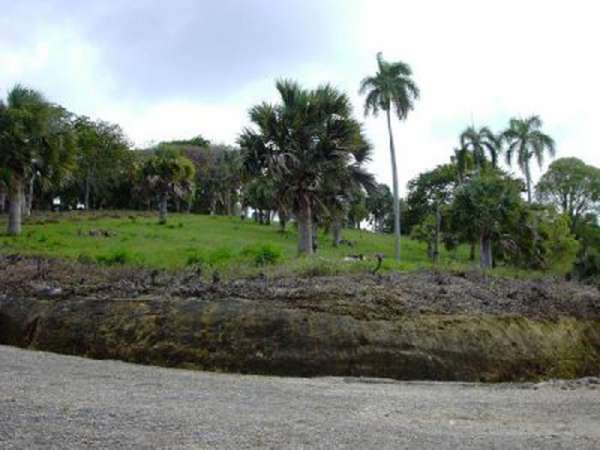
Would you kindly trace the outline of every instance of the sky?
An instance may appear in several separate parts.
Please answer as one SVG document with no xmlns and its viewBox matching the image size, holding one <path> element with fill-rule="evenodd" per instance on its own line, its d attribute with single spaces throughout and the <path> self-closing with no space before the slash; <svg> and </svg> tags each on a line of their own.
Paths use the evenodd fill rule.
<svg viewBox="0 0 600 450">
<path fill-rule="evenodd" d="M 600 4 L 587 0 L 419 0 L 237 0 L 199 1 L 190 0 L 150 1 L 0 0 L 0 93 L 2 97 L 16 82 L 42 91 L 48 99 L 76 113 L 118 123 L 136 146 L 143 147 L 164 140 L 202 135 L 216 143 L 234 144 L 241 129 L 248 124 L 247 109 L 261 101 L 276 101 L 274 82 L 280 78 L 293 78 L 309 89 L 327 81 L 345 92 L 352 98 L 356 117 L 364 121 L 366 132 L 375 149 L 370 168 L 381 182 L 391 183 L 389 144 L 384 116 L 364 118 L 358 89 L 361 79 L 376 72 L 376 55 L 380 50 L 387 60 L 410 63 L 422 95 L 407 120 L 393 122 L 402 192 L 408 180 L 421 172 L 448 161 L 463 129 L 472 124 L 502 131 L 511 117 L 542 116 L 545 131 L 557 141 L 557 157 L 575 156 L 600 167 L 600 139 L 595 135 L 600 123 L 600 60 L 598 56 Z"/>
</svg>

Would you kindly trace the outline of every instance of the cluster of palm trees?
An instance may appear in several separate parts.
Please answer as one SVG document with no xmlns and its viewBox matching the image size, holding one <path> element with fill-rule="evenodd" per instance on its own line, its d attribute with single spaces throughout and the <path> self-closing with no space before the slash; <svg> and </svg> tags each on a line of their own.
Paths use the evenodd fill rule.
<svg viewBox="0 0 600 450">
<path fill-rule="evenodd" d="M 370 160 L 372 149 L 362 131 L 361 123 L 351 117 L 352 108 L 348 97 L 327 84 L 314 90 L 305 90 L 292 81 L 279 81 L 276 86 L 282 101 L 276 105 L 264 103 L 251 108 L 250 117 L 254 127 L 245 129 L 239 139 L 247 175 L 256 183 L 275 183 L 274 197 L 280 217 L 286 217 L 289 210 L 295 215 L 299 230 L 298 251 L 302 254 L 312 254 L 315 224 L 327 221 L 333 233 L 334 246 L 340 241 L 340 231 L 354 197 L 359 197 L 364 190 L 376 193 L 378 188 L 373 176 L 365 170 L 365 164 Z M 419 90 L 413 79 L 410 66 L 402 62 L 387 62 L 380 52 L 377 56 L 378 69 L 375 75 L 362 79 L 359 92 L 365 96 L 365 116 L 385 111 L 388 126 L 393 183 L 393 205 L 396 260 L 400 260 L 401 244 L 399 189 L 396 155 L 392 129 L 392 115 L 403 121 L 419 97 Z"/>
<path fill-rule="evenodd" d="M 525 118 L 512 118 L 506 130 L 497 134 L 493 133 L 489 127 L 482 127 L 478 129 L 473 126 L 468 127 L 460 136 L 460 147 L 454 151 L 452 160 L 457 166 L 461 178 L 472 169 L 479 173 L 487 164 L 494 168 L 498 168 L 500 156 L 504 154 L 507 165 L 511 167 L 515 159 L 519 168 L 525 177 L 528 203 L 532 203 L 532 192 L 531 163 L 534 158 L 541 168 L 547 153 L 551 157 L 555 156 L 555 144 L 553 139 L 542 131 L 543 121 L 536 115 Z"/>
<path fill-rule="evenodd" d="M 129 147 L 119 127 L 74 116 L 62 108 L 49 102 L 40 93 L 18 85 L 11 90 L 5 102 L 0 102 L 0 192 L 8 192 L 10 199 L 9 234 L 20 234 L 23 205 L 31 204 L 34 179 L 59 180 L 75 165 L 85 183 L 85 203 L 88 207 L 91 187 L 98 190 L 103 154 L 111 160 L 125 161 L 121 172 L 126 173 L 137 166 L 137 188 L 140 193 L 160 197 L 160 220 L 164 222 L 169 198 L 187 197 L 191 207 L 193 190 L 203 185 L 201 196 L 213 191 L 210 211 L 214 212 L 218 200 L 230 216 L 236 199 L 252 199 L 254 208 L 276 210 L 283 228 L 289 217 L 294 216 L 299 229 L 298 250 L 300 254 L 313 254 L 317 226 L 326 226 L 332 231 L 334 245 L 340 242 L 343 223 L 350 221 L 360 222 L 366 193 L 372 194 L 374 207 L 381 209 L 388 197 L 365 167 L 372 155 L 372 147 L 365 136 L 362 125 L 353 115 L 351 102 L 346 94 L 327 84 L 307 90 L 294 81 L 282 80 L 276 83 L 279 99 L 278 103 L 262 103 L 252 107 L 249 114 L 252 125 L 242 131 L 238 140 L 240 151 L 217 152 L 222 162 L 211 166 L 220 169 L 210 177 L 202 171 L 208 141 L 200 137 L 195 141 L 172 141 L 171 147 L 180 149 L 190 144 L 202 152 L 160 152 L 138 163 L 125 155 Z M 489 168 L 498 168 L 501 157 L 510 165 L 515 161 L 525 177 L 528 201 L 532 202 L 531 161 L 535 160 L 541 165 L 546 155 L 555 156 L 555 141 L 541 130 L 543 125 L 538 116 L 511 120 L 506 130 L 497 134 L 487 127 L 468 127 L 460 136 L 460 144 L 451 159 L 457 168 L 459 183 Z M 405 120 L 420 96 L 410 66 L 402 62 L 388 62 L 378 53 L 376 73 L 361 80 L 359 91 L 364 97 L 364 116 L 385 112 L 388 130 L 393 184 L 393 216 L 396 260 L 401 256 L 401 227 L 398 173 L 392 119 Z M 198 182 L 198 177 L 214 180 L 205 186 Z M 80 146 L 78 160 L 74 161 L 74 146 Z M 119 158 L 106 151 L 108 147 L 118 150 Z M 378 218 L 380 228 L 386 215 L 384 210 Z M 107 136 L 111 145 L 102 144 Z"/>
<path fill-rule="evenodd" d="M 21 214 L 30 212 L 33 193 L 33 184 L 36 177 L 46 181 L 60 182 L 66 172 L 72 167 L 75 142 L 72 123 L 73 116 L 62 108 L 49 102 L 37 91 L 17 85 L 8 94 L 6 102 L 0 101 L 0 190 L 7 191 L 10 203 L 9 210 L 8 233 L 15 236 L 21 233 Z"/>
</svg>

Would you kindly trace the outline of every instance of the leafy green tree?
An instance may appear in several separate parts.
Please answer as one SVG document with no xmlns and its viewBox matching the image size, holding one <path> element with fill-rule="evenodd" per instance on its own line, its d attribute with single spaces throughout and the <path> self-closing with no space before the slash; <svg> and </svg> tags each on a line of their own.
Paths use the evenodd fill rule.
<svg viewBox="0 0 600 450">
<path fill-rule="evenodd" d="M 370 221 L 375 231 L 389 233 L 393 231 L 393 196 L 389 187 L 385 184 L 381 184 L 377 183 L 375 188 L 368 192 L 368 195 L 366 199 L 366 207 L 370 216 Z"/>
<path fill-rule="evenodd" d="M 239 139 L 245 166 L 254 166 L 254 170 L 274 179 L 278 188 L 285 184 L 298 225 L 298 250 L 300 254 L 313 254 L 313 224 L 315 211 L 325 180 L 340 173 L 340 166 L 352 165 L 353 154 L 358 147 L 364 146 L 360 124 L 352 118 L 352 107 L 348 97 L 328 84 L 312 90 L 305 90 L 293 81 L 278 81 L 276 85 L 281 101 L 276 104 L 263 103 L 250 109 L 250 117 L 253 127 L 244 129 Z"/>
<path fill-rule="evenodd" d="M 567 215 L 556 212 L 553 207 L 545 207 L 535 206 L 524 208 L 520 211 L 517 220 L 504 227 L 495 244 L 494 249 L 497 259 L 501 259 L 513 265 L 530 270 L 549 270 L 556 273 L 565 274 L 571 270 L 576 259 L 579 248 L 579 244 L 570 229 L 570 221 Z"/>
<path fill-rule="evenodd" d="M 77 141 L 77 167 L 74 174 L 75 182 L 82 195 L 83 203 L 86 209 L 92 208 L 92 198 L 96 206 L 106 206 L 110 192 L 123 178 L 127 166 L 126 161 L 129 150 L 129 143 L 122 130 L 118 125 L 102 121 L 93 121 L 87 117 L 81 116 L 76 119 L 74 125 Z"/>
<path fill-rule="evenodd" d="M 167 145 L 186 146 L 191 146 L 205 148 L 209 147 L 211 143 L 210 140 L 205 139 L 202 135 L 198 135 L 190 139 L 183 139 L 167 141 L 164 141 L 159 144 Z"/>
<path fill-rule="evenodd" d="M 526 181 L 528 202 L 530 205 L 532 201 L 531 176 L 530 163 L 533 158 L 537 161 L 540 167 L 543 165 L 544 159 L 546 153 L 552 157 L 555 157 L 555 144 L 553 139 L 548 135 L 543 133 L 541 130 L 543 123 L 539 116 L 533 116 L 523 119 L 510 119 L 509 128 L 503 134 L 503 139 L 507 142 L 506 159 L 508 165 L 511 165 L 514 158 L 516 159 L 518 166 L 523 173 Z"/>
<path fill-rule="evenodd" d="M 580 246 L 580 250 L 578 254 L 577 260 L 574 266 L 574 275 L 580 279 L 595 282 L 600 288 L 600 228 L 597 216 L 591 214 L 579 221 L 576 229 L 576 233 Z"/>
<path fill-rule="evenodd" d="M 436 246 L 439 239 L 439 223 L 436 216 L 430 214 L 421 222 L 411 228 L 411 238 L 418 241 L 423 242 L 427 244 L 427 254 L 433 263 L 437 262 L 437 252 L 438 250 Z"/>
<path fill-rule="evenodd" d="M 158 148 L 153 156 L 146 160 L 140 170 L 140 174 L 141 182 L 147 192 L 155 193 L 158 197 L 159 211 L 159 224 L 166 224 L 167 218 L 168 202 L 169 198 L 183 198 L 192 192 L 195 172 L 193 163 L 187 158 L 172 149 L 163 146 Z"/>
<path fill-rule="evenodd" d="M 456 190 L 451 209 L 451 218 L 453 229 L 470 236 L 475 235 L 479 236 L 480 248 L 480 267 L 484 269 L 491 268 L 493 264 L 493 253 L 492 248 L 494 241 L 498 239 L 503 229 L 516 221 L 523 206 L 518 185 L 514 180 L 508 179 L 495 172 L 490 172 L 476 177 Z"/>
<path fill-rule="evenodd" d="M 450 206 L 457 184 L 457 167 L 453 164 L 445 164 L 423 173 L 409 181 L 407 202 L 409 209 L 407 218 L 412 226 L 418 227 L 414 235 L 420 240 L 424 240 L 428 242 L 428 253 L 435 264 L 439 258 L 439 245 L 441 234 L 443 212 Z M 424 222 L 433 220 L 433 228 Z M 426 236 L 431 236 L 431 240 L 426 240 Z"/>
<path fill-rule="evenodd" d="M 261 224 L 270 224 L 271 212 L 276 210 L 275 195 L 276 188 L 274 179 L 264 176 L 254 178 L 244 185 L 243 192 L 243 207 L 249 207 L 255 210 L 255 219 Z M 285 222 L 281 224 L 284 226 Z"/>
<path fill-rule="evenodd" d="M 576 229 L 581 217 L 591 212 L 597 211 L 600 206 L 600 169 L 586 164 L 578 158 L 561 158 L 554 161 L 549 167 L 536 186 L 537 198 L 542 202 L 554 205 L 563 213 L 570 217 L 572 230 Z"/>
<path fill-rule="evenodd" d="M 413 109 L 415 100 L 419 98 L 419 90 L 412 78 L 412 70 L 408 64 L 401 62 L 387 62 L 380 51 L 377 56 L 378 70 L 375 76 L 366 77 L 361 81 L 360 94 L 366 94 L 365 105 L 365 115 L 372 113 L 376 117 L 381 109 L 386 112 L 390 146 L 390 150 L 393 180 L 394 210 L 395 254 L 396 260 L 400 260 L 400 211 L 399 188 L 396 157 L 391 121 L 392 109 L 396 114 L 399 120 L 405 120 L 409 112 Z"/>
<path fill-rule="evenodd" d="M 497 136 L 487 127 L 476 128 L 471 126 L 461 133 L 460 137 L 461 149 L 471 153 L 474 164 L 478 171 L 482 169 L 488 161 L 486 153 L 489 153 L 489 160 L 493 168 L 497 167 L 498 159 L 502 149 L 502 145 L 501 138 Z"/>
<path fill-rule="evenodd" d="M 196 170 L 196 178 L 197 194 L 194 206 L 194 210 L 201 213 L 233 215 L 234 211 L 234 206 L 237 202 L 242 188 L 242 162 L 239 149 L 224 145 L 208 145 L 203 147 L 189 144 L 167 144 L 173 148 L 178 149 L 193 162 Z"/>
<path fill-rule="evenodd" d="M 27 181 L 31 182 L 32 177 L 37 176 L 55 180 L 72 167 L 72 158 L 74 147 L 68 113 L 63 109 L 51 104 L 37 91 L 17 85 L 9 91 L 6 101 L 0 107 L 0 165 L 2 177 L 8 187 L 10 205 L 8 227 L 8 234 L 17 235 L 21 233 L 21 226 L 24 195 L 24 186 Z"/>
</svg>

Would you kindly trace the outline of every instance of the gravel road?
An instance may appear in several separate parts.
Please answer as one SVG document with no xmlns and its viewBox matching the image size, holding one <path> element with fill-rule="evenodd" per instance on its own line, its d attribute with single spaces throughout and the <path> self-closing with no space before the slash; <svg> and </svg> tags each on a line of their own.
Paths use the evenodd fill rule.
<svg viewBox="0 0 600 450">
<path fill-rule="evenodd" d="M 0 448 L 258 448 L 478 448 L 577 448 L 600 449 L 600 387 L 594 381 L 529 384 L 484 385 L 459 383 L 401 382 L 367 379 L 325 378 L 310 379 L 221 374 L 141 366 L 112 361 L 97 361 L 0 346 Z"/>
</svg>

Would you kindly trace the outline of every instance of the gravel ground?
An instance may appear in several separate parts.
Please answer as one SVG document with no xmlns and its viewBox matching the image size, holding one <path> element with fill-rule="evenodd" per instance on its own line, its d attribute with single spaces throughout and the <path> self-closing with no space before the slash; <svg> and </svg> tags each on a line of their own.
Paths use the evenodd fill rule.
<svg viewBox="0 0 600 450">
<path fill-rule="evenodd" d="M 310 379 L 221 374 L 142 366 L 113 361 L 98 361 L 0 346 L 0 448 L 256 448 L 483 448 L 582 448 L 600 449 L 600 387 L 597 379 L 537 384 L 509 384 L 489 385 L 458 383 L 397 382 L 371 379 L 323 378 Z"/>
</svg>

